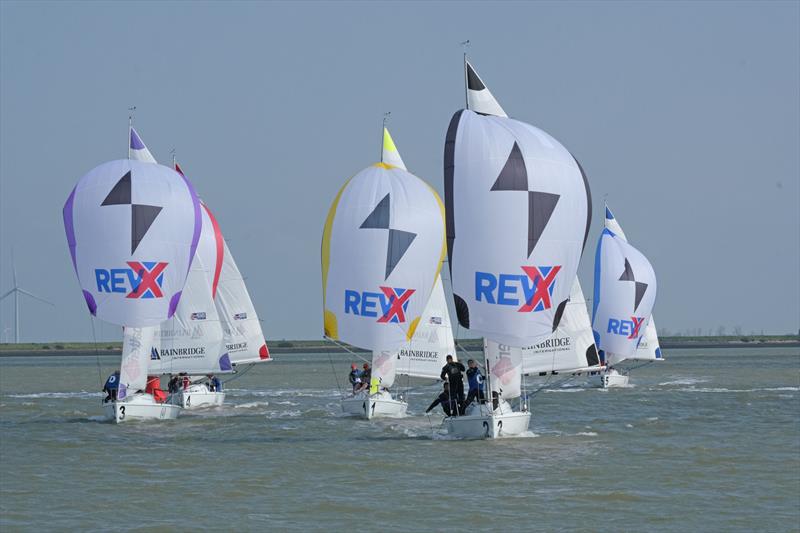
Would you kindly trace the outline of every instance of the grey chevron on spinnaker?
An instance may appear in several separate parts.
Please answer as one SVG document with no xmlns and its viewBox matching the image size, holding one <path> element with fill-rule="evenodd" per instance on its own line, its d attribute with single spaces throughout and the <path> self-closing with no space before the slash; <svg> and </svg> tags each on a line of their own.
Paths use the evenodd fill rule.
<svg viewBox="0 0 800 533">
<path fill-rule="evenodd" d="M 529 183 L 527 171 L 522 153 L 517 142 L 514 142 L 511 151 L 505 164 L 493 185 L 490 191 L 523 191 L 528 192 L 528 256 L 530 256 L 547 225 L 552 215 L 560 196 L 556 194 L 529 190 Z"/>
<path fill-rule="evenodd" d="M 103 201 L 101 206 L 124 205 L 131 205 L 131 254 L 133 254 L 162 209 L 162 206 L 155 206 L 132 203 L 132 184 L 131 173 L 129 170 L 114 186 Z"/>
<path fill-rule="evenodd" d="M 627 258 L 626 257 L 624 271 L 618 281 L 630 281 L 635 283 L 635 299 L 634 312 L 638 307 L 647 289 L 648 284 L 642 282 L 636 281 L 632 268 Z"/>
<path fill-rule="evenodd" d="M 390 228 L 390 194 L 387 194 L 377 205 L 360 226 L 361 229 L 385 229 L 389 231 L 385 268 L 385 279 L 387 279 L 408 249 L 415 238 L 417 234 L 411 232 Z"/>
</svg>

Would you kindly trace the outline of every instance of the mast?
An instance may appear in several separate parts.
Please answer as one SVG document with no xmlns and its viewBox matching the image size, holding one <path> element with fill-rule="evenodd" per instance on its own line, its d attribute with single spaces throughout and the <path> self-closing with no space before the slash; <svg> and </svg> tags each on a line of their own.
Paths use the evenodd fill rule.
<svg viewBox="0 0 800 533">
<path fill-rule="evenodd" d="M 388 119 L 391 114 L 391 110 L 387 112 L 384 112 L 382 124 L 381 135 L 381 151 L 380 162 L 384 164 L 383 150 L 384 152 L 384 142 L 385 130 Z"/>
<path fill-rule="evenodd" d="M 465 41 L 461 42 L 463 49 L 463 59 L 464 81 L 465 109 L 469 110 L 468 91 L 468 87 L 467 64 L 467 48 L 471 42 L 468 40 Z"/>
<path fill-rule="evenodd" d="M 132 106 L 128 108 L 129 112 L 129 124 L 127 141 L 128 151 L 128 155 L 127 157 L 130 161 L 131 157 L 131 140 L 132 124 L 132 120 L 133 114 L 136 109 L 136 106 Z"/>
</svg>

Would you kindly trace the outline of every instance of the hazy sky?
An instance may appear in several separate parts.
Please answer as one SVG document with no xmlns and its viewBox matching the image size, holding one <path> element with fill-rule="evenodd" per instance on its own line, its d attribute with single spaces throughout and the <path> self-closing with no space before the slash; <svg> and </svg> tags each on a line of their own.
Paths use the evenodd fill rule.
<svg viewBox="0 0 800 533">
<path fill-rule="evenodd" d="M 579 277 L 590 295 L 593 254 L 605 195 L 630 240 L 654 263 L 660 285 L 655 310 L 658 326 L 675 330 L 742 326 L 743 331 L 796 332 L 800 323 L 800 4 L 796 2 L 722 2 L 390 3 L 0 2 L 0 294 L 11 287 L 11 248 L 15 250 L 21 286 L 56 303 L 55 309 L 26 299 L 22 303 L 22 341 L 92 339 L 91 323 L 72 268 L 61 219 L 62 204 L 78 179 L 97 164 L 126 156 L 127 107 L 137 105 L 135 125 L 156 158 L 168 163 L 173 147 L 184 169 L 215 214 L 245 277 L 268 338 L 317 338 L 322 335 L 320 245 L 323 222 L 334 195 L 345 179 L 379 158 L 380 124 L 384 111 L 392 111 L 390 129 L 408 168 L 442 192 L 444 135 L 450 118 L 464 101 L 460 40 L 471 39 L 470 59 L 509 115 L 539 126 L 560 140 L 581 162 L 590 180 L 596 213 Z M 0 305 L 0 340 L 11 334 L 13 308 L 10 297 Z M 119 337 L 119 328 L 97 324 L 102 338 Z"/>
</svg>

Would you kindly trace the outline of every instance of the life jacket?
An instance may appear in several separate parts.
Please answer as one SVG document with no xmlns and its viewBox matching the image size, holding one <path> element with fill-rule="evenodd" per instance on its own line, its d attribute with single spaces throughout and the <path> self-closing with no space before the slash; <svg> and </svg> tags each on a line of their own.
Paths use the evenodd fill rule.
<svg viewBox="0 0 800 533">
<path fill-rule="evenodd" d="M 381 383 L 381 379 L 377 377 L 373 378 L 371 378 L 370 382 L 370 386 L 369 393 L 371 394 L 375 394 L 378 392 L 380 383 Z"/>
<path fill-rule="evenodd" d="M 154 390 L 152 394 L 153 394 L 154 398 L 157 403 L 164 403 L 167 398 L 167 394 L 161 389 L 159 388 Z"/>
<path fill-rule="evenodd" d="M 476 367 L 477 368 L 468 368 L 466 372 L 468 378 L 469 390 L 484 390 L 484 379 L 480 371 L 480 369 Z"/>
<path fill-rule="evenodd" d="M 147 381 L 145 392 L 154 396 L 156 390 L 160 390 L 160 379 L 156 376 L 148 376 Z"/>
</svg>

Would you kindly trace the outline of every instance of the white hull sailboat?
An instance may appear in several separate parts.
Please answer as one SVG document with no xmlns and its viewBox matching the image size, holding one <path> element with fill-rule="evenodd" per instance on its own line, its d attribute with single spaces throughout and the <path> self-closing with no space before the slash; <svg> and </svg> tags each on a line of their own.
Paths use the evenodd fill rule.
<svg viewBox="0 0 800 533">
<path fill-rule="evenodd" d="M 590 375 L 588 384 L 601 388 L 623 388 L 629 386 L 629 373 L 624 369 L 615 368 L 619 364 L 625 362 L 655 362 L 664 360 L 660 347 L 654 319 L 651 314 L 652 302 L 648 308 L 647 303 L 655 291 L 655 279 L 650 265 L 644 260 L 641 267 L 631 267 L 632 257 L 641 255 L 635 249 L 627 252 L 622 275 L 618 279 L 607 281 L 615 289 L 618 282 L 629 291 L 633 291 L 633 301 L 636 305 L 630 313 L 620 316 L 631 317 L 630 333 L 626 343 L 620 343 L 620 339 L 614 339 L 613 328 L 605 323 L 595 328 L 595 337 L 602 340 L 606 346 L 622 346 L 627 352 L 616 351 L 612 349 L 600 349 L 600 359 L 605 365 L 601 371 Z M 623 249 L 629 247 L 625 233 L 609 208 L 605 206 L 604 236 L 608 239 L 615 239 L 622 243 Z M 595 282 L 595 302 L 599 302 L 602 288 L 600 276 L 596 275 Z M 610 294 L 605 300 L 621 301 L 617 305 L 624 308 L 627 300 L 621 300 L 609 290 Z M 597 314 L 596 303 L 592 313 Z M 640 334 L 634 335 L 634 327 Z M 634 319 L 641 324 L 636 326 Z"/>
<path fill-rule="evenodd" d="M 211 391 L 205 383 L 192 383 L 189 387 L 171 395 L 169 401 L 170 403 L 181 407 L 188 410 L 220 406 L 224 403 L 225 397 L 225 392 Z"/>
<path fill-rule="evenodd" d="M 134 393 L 123 400 L 111 401 L 104 404 L 104 415 L 106 419 L 115 423 L 120 423 L 133 420 L 164 420 L 177 418 L 181 410 L 180 406 L 167 403 L 158 403 L 151 394 L 141 393 Z"/>
<path fill-rule="evenodd" d="M 514 411 L 511 404 L 502 399 L 494 410 L 490 401 L 483 404 L 472 404 L 464 415 L 445 418 L 444 424 L 448 434 L 453 437 L 467 439 L 475 439 L 509 437 L 518 436 L 528 431 L 531 414 L 524 405 L 521 411 Z"/>
<path fill-rule="evenodd" d="M 397 399 L 393 398 L 389 391 L 385 390 L 372 394 L 366 391 L 360 392 L 349 398 L 341 399 L 341 406 L 344 414 L 352 415 L 362 417 L 368 420 L 374 418 L 400 418 L 406 416 L 408 405 L 400 395 Z"/>
<path fill-rule="evenodd" d="M 405 365 L 398 369 L 400 354 L 415 338 L 415 331 L 424 329 L 421 321 L 425 320 L 426 308 L 437 281 L 445 251 L 444 219 L 441 200 L 430 186 L 407 170 L 388 132 L 384 126 L 381 162 L 364 169 L 345 183 L 333 201 L 323 229 L 322 255 L 324 334 L 327 339 L 372 350 L 372 363 L 368 381 L 362 384 L 362 391 L 340 398 L 343 413 L 368 419 L 405 416 L 409 405 L 401 396 L 393 397 L 391 390 L 398 374 L 406 373 Z"/>
<path fill-rule="evenodd" d="M 460 325 L 485 337 L 486 379 L 499 405 L 490 412 L 494 401 L 475 407 L 479 412 L 445 418 L 445 427 L 455 436 L 470 438 L 490 438 L 519 435 L 526 431 L 531 417 L 522 387 L 523 360 L 522 349 L 545 341 L 558 328 L 567 305 L 589 227 L 591 202 L 586 178 L 578 162 L 556 139 L 534 126 L 509 118 L 465 57 L 466 109 L 457 111 L 451 120 L 446 136 L 444 166 L 448 248 L 454 303 Z M 518 410 L 514 412 L 508 400 L 521 397 Z"/>
</svg>

